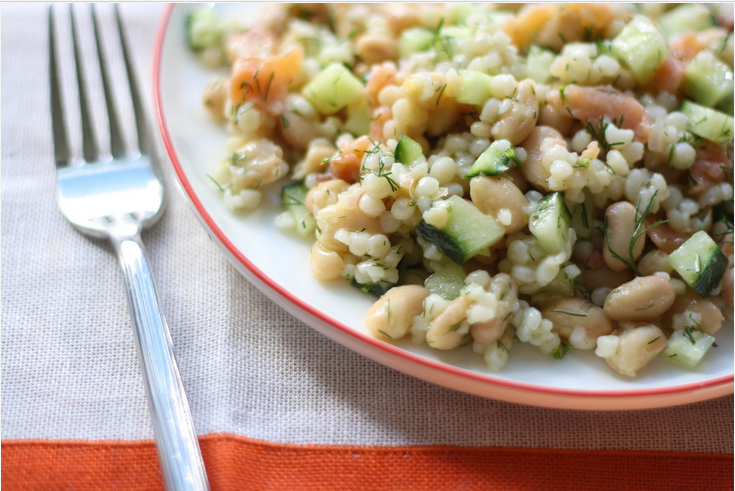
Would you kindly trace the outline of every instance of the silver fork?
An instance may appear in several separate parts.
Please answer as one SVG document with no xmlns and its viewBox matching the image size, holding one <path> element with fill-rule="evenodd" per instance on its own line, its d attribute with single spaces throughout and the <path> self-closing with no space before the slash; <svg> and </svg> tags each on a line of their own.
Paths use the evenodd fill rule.
<svg viewBox="0 0 735 491">
<path fill-rule="evenodd" d="M 73 156 L 67 139 L 59 83 L 59 72 L 55 50 L 54 7 L 49 7 L 49 21 L 51 109 L 56 170 L 57 201 L 60 211 L 77 230 L 92 237 L 109 239 L 115 248 L 124 273 L 126 293 L 135 330 L 136 345 L 144 378 L 164 479 L 169 490 L 205 490 L 209 489 L 200 449 L 173 351 L 172 341 L 140 235 L 141 230 L 154 224 L 162 214 L 164 188 L 152 165 L 152 141 L 146 127 L 146 119 L 123 32 L 118 9 L 115 4 L 115 14 L 136 124 L 138 149 L 127 153 L 114 103 L 94 7 L 91 12 L 110 129 L 110 155 L 103 155 L 98 149 L 92 125 L 73 8 L 70 6 L 71 25 L 81 114 L 83 155 L 81 159 Z"/>
</svg>

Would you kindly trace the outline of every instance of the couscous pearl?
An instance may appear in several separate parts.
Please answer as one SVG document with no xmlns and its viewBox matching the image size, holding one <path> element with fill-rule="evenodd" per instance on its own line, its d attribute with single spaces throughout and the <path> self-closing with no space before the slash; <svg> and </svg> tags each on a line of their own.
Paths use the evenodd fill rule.
<svg viewBox="0 0 735 491">
<path fill-rule="evenodd" d="M 435 178 L 438 182 L 443 184 L 452 180 L 456 173 L 456 164 L 450 157 L 441 157 L 432 164 L 430 171 L 430 175 Z"/>
<path fill-rule="evenodd" d="M 430 197 L 439 191 L 439 181 L 432 177 L 422 177 L 419 181 L 415 189 L 416 195 L 422 197 Z"/>
<path fill-rule="evenodd" d="M 382 200 L 374 198 L 366 194 L 365 194 L 360 198 L 359 205 L 360 209 L 370 216 L 377 217 L 379 216 L 386 210 L 385 205 Z"/>
<path fill-rule="evenodd" d="M 685 142 L 677 143 L 673 147 L 670 165 L 677 169 L 687 169 L 694 163 L 696 156 L 696 151 L 691 145 Z"/>
<path fill-rule="evenodd" d="M 557 160 L 552 163 L 550 168 L 550 172 L 554 178 L 561 181 L 567 178 L 572 175 L 573 169 L 571 165 L 567 161 L 561 160 Z"/>
<path fill-rule="evenodd" d="M 380 226 L 383 231 L 387 233 L 392 233 L 397 232 L 400 228 L 401 222 L 395 218 L 391 212 L 386 211 L 380 215 Z"/>
<path fill-rule="evenodd" d="M 389 254 L 391 247 L 390 242 L 386 236 L 382 234 L 376 234 L 368 239 L 367 248 L 367 252 L 370 256 L 380 258 L 384 257 Z"/>
<path fill-rule="evenodd" d="M 413 201 L 407 198 L 399 198 L 393 205 L 391 209 L 391 213 L 396 219 L 401 221 L 410 218 L 414 213 L 414 207 L 415 205 Z"/>
</svg>

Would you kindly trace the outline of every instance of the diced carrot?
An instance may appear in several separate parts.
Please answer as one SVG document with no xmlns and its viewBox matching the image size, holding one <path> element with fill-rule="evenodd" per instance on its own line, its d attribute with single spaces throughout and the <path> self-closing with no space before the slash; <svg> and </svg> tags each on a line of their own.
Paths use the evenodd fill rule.
<svg viewBox="0 0 735 491">
<path fill-rule="evenodd" d="M 511 38 L 513 44 L 521 50 L 525 50 L 533 41 L 535 35 L 550 21 L 556 10 L 556 6 L 549 4 L 544 5 L 534 5 L 520 10 L 518 15 L 506 22 L 502 27 L 503 32 Z"/>
<path fill-rule="evenodd" d="M 392 112 L 390 108 L 384 106 L 376 109 L 373 114 L 373 119 L 370 125 L 369 137 L 375 142 L 379 142 L 384 140 L 384 127 L 387 122 L 392 119 Z"/>
<path fill-rule="evenodd" d="M 703 141 L 697 146 L 696 160 L 689 170 L 688 183 L 688 194 L 698 194 L 708 189 L 713 185 L 724 181 L 728 179 L 732 182 L 733 170 L 733 161 L 725 149 L 709 141 Z"/>
<path fill-rule="evenodd" d="M 666 91 L 672 94 L 677 95 L 683 82 L 686 68 L 686 63 L 682 60 L 670 54 L 662 65 L 655 72 L 652 80 L 648 86 L 658 92 Z"/>
<path fill-rule="evenodd" d="M 673 252 L 691 236 L 687 234 L 683 234 L 675 231 L 666 223 L 662 223 L 652 228 L 648 229 L 646 233 L 658 249 L 669 254 Z M 650 227 L 662 219 L 654 214 L 649 214 L 644 221 L 645 228 Z"/>
<path fill-rule="evenodd" d="M 652 123 L 651 118 L 646 114 L 645 109 L 635 98 L 622 93 L 610 86 L 586 87 L 570 84 L 563 90 L 563 94 L 560 98 L 562 103 L 568 108 L 574 118 L 583 122 L 590 121 L 598 121 L 603 116 L 610 120 L 623 121 L 622 128 L 631 129 L 635 131 L 636 139 L 644 143 L 648 141 Z"/>
<path fill-rule="evenodd" d="M 594 31 L 602 31 L 607 28 L 612 19 L 612 15 L 608 6 L 603 3 L 575 3 L 567 5 L 571 10 L 579 14 L 582 26 L 587 29 L 591 29 Z"/>
<path fill-rule="evenodd" d="M 357 182 L 360 177 L 360 173 L 364 152 L 372 146 L 370 139 L 366 136 L 362 136 L 344 146 L 341 153 L 330 160 L 328 169 L 326 174 L 335 179 L 341 179 L 350 184 Z"/>
<path fill-rule="evenodd" d="M 384 63 L 382 64 L 373 66 L 368 76 L 368 80 L 365 89 L 370 107 L 379 107 L 378 96 L 380 92 L 384 87 L 395 83 L 396 68 L 393 63 Z"/>
<path fill-rule="evenodd" d="M 303 58 L 303 49 L 298 45 L 285 54 L 269 57 L 264 60 L 256 59 L 241 59 L 236 61 L 233 66 L 233 75 L 230 85 L 230 99 L 235 104 L 246 102 L 254 102 L 259 108 L 267 109 L 286 99 L 289 87 L 293 85 L 299 72 Z"/>
<path fill-rule="evenodd" d="M 699 52 L 707 47 L 699 41 L 694 33 L 688 32 L 675 38 L 670 42 L 669 49 L 671 55 L 687 63 L 691 61 Z"/>
</svg>

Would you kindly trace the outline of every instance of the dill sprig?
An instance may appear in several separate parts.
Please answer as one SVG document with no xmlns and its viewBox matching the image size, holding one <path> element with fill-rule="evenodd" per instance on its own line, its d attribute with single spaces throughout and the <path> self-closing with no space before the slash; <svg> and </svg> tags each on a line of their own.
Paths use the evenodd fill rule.
<svg viewBox="0 0 735 491">
<path fill-rule="evenodd" d="M 587 120 L 585 127 L 585 131 L 596 140 L 597 140 L 605 151 L 609 151 L 612 147 L 625 144 L 622 142 L 608 142 L 605 134 L 607 127 L 611 124 L 604 120 L 604 116 L 600 116 L 599 121 L 599 127 L 595 127 L 590 120 Z M 620 119 L 619 125 L 622 126 L 624 118 L 624 113 Z M 614 125 L 618 127 L 617 121 L 613 120 Z"/>
<path fill-rule="evenodd" d="M 725 227 L 725 231 L 714 233 L 712 233 L 713 238 L 717 238 L 721 239 L 716 242 L 718 245 L 729 244 L 733 244 L 733 240 L 724 240 L 727 236 L 734 233 L 733 224 L 729 221 L 724 213 L 719 218 L 718 222 L 723 223 Z"/>
<path fill-rule="evenodd" d="M 634 229 L 629 243 L 628 252 L 628 259 L 621 257 L 618 253 L 614 251 L 610 245 L 610 232 L 606 217 L 603 223 L 603 233 L 607 246 L 608 251 L 613 257 L 632 269 L 637 276 L 643 276 L 636 265 L 634 257 L 634 248 L 637 240 L 646 234 L 648 230 L 669 221 L 667 220 L 660 220 L 650 226 L 643 229 L 644 224 L 657 195 L 658 190 L 656 190 L 648 203 L 642 213 L 639 212 L 641 203 L 639 199 L 636 205 L 636 216 Z"/>
<path fill-rule="evenodd" d="M 432 45 L 434 45 L 437 41 L 439 39 L 440 33 L 445 21 L 445 17 L 442 17 L 439 22 L 433 34 Z"/>
<path fill-rule="evenodd" d="M 454 332 L 458 330 L 462 324 L 466 319 L 466 317 L 465 317 L 457 323 L 452 326 L 446 331 L 441 335 L 445 335 L 451 332 Z"/>
<path fill-rule="evenodd" d="M 379 161 L 379 166 L 377 171 L 366 168 L 363 162 L 360 172 L 360 180 L 362 181 L 366 173 L 369 172 L 374 174 L 379 177 L 387 180 L 391 188 L 391 191 L 394 192 L 400 188 L 399 184 L 391 177 L 393 171 L 386 169 L 385 156 L 392 156 L 391 152 L 385 152 L 380 148 L 381 142 L 376 143 L 370 138 L 373 147 L 363 152 L 365 154 L 374 154 L 378 155 Z"/>
<path fill-rule="evenodd" d="M 219 192 L 223 193 L 225 192 L 225 188 L 216 181 L 210 174 L 206 174 L 209 179 L 216 185 L 219 191 Z"/>
<path fill-rule="evenodd" d="M 556 359 L 562 359 L 567 353 L 568 352 L 574 350 L 572 349 L 575 349 L 563 342 L 561 342 L 560 345 L 551 352 L 552 357 Z"/>
<path fill-rule="evenodd" d="M 447 86 L 447 84 L 443 84 L 445 85 L 435 91 L 440 93 L 439 94 L 437 98 L 436 105 L 438 108 L 440 101 L 440 100 Z"/>
<path fill-rule="evenodd" d="M 588 317 L 588 315 L 587 314 L 577 313 L 567 311 L 559 310 L 552 310 L 551 312 L 559 313 L 568 315 L 576 317 Z"/>
</svg>

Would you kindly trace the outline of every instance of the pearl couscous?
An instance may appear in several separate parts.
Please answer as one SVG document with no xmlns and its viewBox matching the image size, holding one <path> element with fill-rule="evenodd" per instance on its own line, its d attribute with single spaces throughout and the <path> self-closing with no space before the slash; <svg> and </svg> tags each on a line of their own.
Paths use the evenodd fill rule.
<svg viewBox="0 0 735 491">
<path fill-rule="evenodd" d="M 344 281 L 379 297 L 364 320 L 372 335 L 389 342 L 405 337 L 444 351 L 469 343 L 491 371 L 500 371 L 510 360 L 513 343 L 526 343 L 555 358 L 574 355 L 574 350 L 592 350 L 619 374 L 632 377 L 656 357 L 693 368 L 716 343 L 714 336 L 733 311 L 733 10 L 732 4 L 596 4 L 405 4 L 264 4 L 260 22 L 247 30 L 205 9 L 189 16 L 189 43 L 206 65 L 230 67 L 230 73 L 204 89 L 203 104 L 232 133 L 227 156 L 209 175 L 228 210 L 245 211 L 258 207 L 264 187 L 280 186 L 283 206 L 275 226 L 312 240 L 310 267 L 320 281 Z"/>
</svg>

